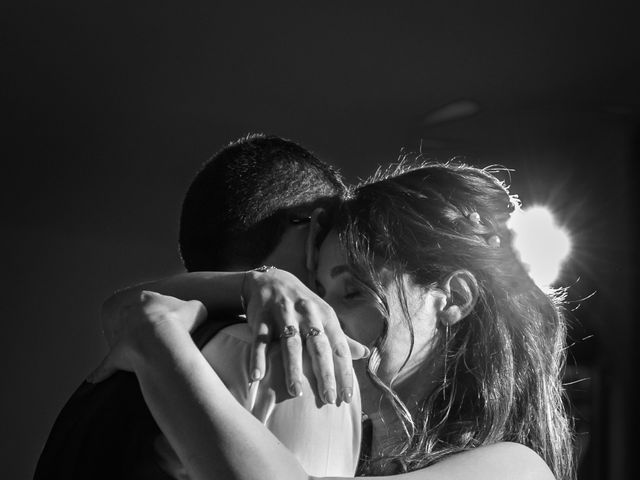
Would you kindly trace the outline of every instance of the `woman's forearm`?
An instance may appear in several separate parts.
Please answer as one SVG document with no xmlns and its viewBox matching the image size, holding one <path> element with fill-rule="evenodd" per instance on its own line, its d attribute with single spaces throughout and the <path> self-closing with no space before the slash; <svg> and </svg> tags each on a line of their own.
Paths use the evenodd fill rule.
<svg viewBox="0 0 640 480">
<path fill-rule="evenodd" d="M 186 272 L 162 279 L 129 287 L 116 292 L 104 302 L 105 308 L 116 308 L 128 303 L 144 290 L 151 290 L 165 295 L 169 295 L 184 300 L 200 300 L 207 308 L 218 309 L 233 309 L 240 310 L 240 290 L 244 272 Z"/>
<path fill-rule="evenodd" d="M 150 290 L 184 300 L 200 300 L 209 311 L 218 312 L 228 311 L 234 313 L 241 313 L 240 291 L 245 273 L 241 272 L 190 272 L 176 275 L 160 280 L 137 285 L 120 290 L 109 297 L 102 305 L 101 312 L 103 331 L 109 346 L 113 345 L 113 338 L 117 329 L 119 311 L 123 307 L 137 302 L 142 290 Z"/>
<path fill-rule="evenodd" d="M 248 480 L 269 478 L 278 479 L 306 480 L 310 477 L 303 470 L 294 456 L 279 442 L 277 438 L 235 400 L 195 346 L 187 333 L 182 329 L 166 324 L 152 334 L 138 349 L 137 360 L 134 369 L 138 377 L 144 397 L 155 419 L 193 478 L 204 480 L 224 478 Z"/>
</svg>

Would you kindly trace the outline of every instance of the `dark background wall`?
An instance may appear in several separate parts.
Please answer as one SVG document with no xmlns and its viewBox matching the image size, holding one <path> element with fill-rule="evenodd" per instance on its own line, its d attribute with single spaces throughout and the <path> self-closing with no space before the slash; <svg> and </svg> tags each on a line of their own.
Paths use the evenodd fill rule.
<svg viewBox="0 0 640 480">
<path fill-rule="evenodd" d="M 637 416 L 632 398 L 638 331 L 634 320 L 636 211 L 632 204 L 639 147 L 639 13 L 634 1 L 589 2 L 572 0 L 560 2 L 368 2 L 313 7 L 302 3 L 219 6 L 211 2 L 6 2 L 1 6 L 2 128 L 2 331 L 0 348 L 3 374 L 1 454 L 3 478 L 29 478 L 55 416 L 79 382 L 105 354 L 96 316 L 101 300 L 119 286 L 181 271 L 176 245 L 180 199 L 199 165 L 227 142 L 249 132 L 264 131 L 297 140 L 340 169 L 351 182 L 396 159 L 402 146 L 444 161 L 455 153 L 480 166 L 499 163 L 514 169 L 512 186 L 526 204 L 547 202 L 572 232 L 575 250 L 562 276 L 575 302 L 592 294 L 573 315 L 570 381 L 584 379 L 571 388 L 583 451 L 581 478 L 632 478 L 632 434 Z"/>
</svg>

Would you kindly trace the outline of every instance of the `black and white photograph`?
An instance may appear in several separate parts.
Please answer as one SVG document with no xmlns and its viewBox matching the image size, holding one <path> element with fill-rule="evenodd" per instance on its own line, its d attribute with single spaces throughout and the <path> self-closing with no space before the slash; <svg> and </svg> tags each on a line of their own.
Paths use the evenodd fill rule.
<svg viewBox="0 0 640 480">
<path fill-rule="evenodd" d="M 640 476 L 636 453 L 640 413 L 636 393 L 640 331 L 637 320 L 638 254 L 637 164 L 640 159 L 640 6 L 631 0 L 534 2 L 511 1 L 303 2 L 46 2 L 3 2 L 1 13 L 3 141 L 2 304 L 2 478 L 44 480 L 298 480 L 378 477 L 401 480 L 631 480 Z"/>
</svg>

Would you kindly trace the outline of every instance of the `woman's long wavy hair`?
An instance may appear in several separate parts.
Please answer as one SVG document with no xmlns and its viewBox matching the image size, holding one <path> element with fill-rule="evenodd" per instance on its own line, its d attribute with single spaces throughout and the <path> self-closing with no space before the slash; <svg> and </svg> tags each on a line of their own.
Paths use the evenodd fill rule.
<svg viewBox="0 0 640 480">
<path fill-rule="evenodd" d="M 573 479 L 573 455 L 570 423 L 564 409 L 561 376 L 565 360 L 566 325 L 561 310 L 562 295 L 542 291 L 530 278 L 511 245 L 512 234 L 507 225 L 510 215 L 518 206 L 518 201 L 490 171 L 455 163 L 410 165 L 403 161 L 395 169 L 379 172 L 370 180 L 357 188 L 338 214 L 337 227 L 350 264 L 358 276 L 372 288 L 383 307 L 388 304 L 375 266 L 383 265 L 392 271 L 402 296 L 402 275 L 408 273 L 415 284 L 425 289 L 437 288 L 451 272 L 461 269 L 470 271 L 477 280 L 479 298 L 471 314 L 463 320 L 447 328 L 438 328 L 433 354 L 442 361 L 441 380 L 416 411 L 410 412 L 395 393 L 392 385 L 385 385 L 376 375 L 380 349 L 384 349 L 385 335 L 379 338 L 369 362 L 369 376 L 387 394 L 403 423 L 406 435 L 388 448 L 383 462 L 369 462 L 368 474 L 388 472 L 389 465 L 399 465 L 402 471 L 411 471 L 428 466 L 454 453 L 503 441 L 518 442 L 531 448 L 543 458 L 559 480 Z M 406 327 L 413 333 L 413 323 L 421 319 L 410 318 L 405 307 Z M 468 218 L 473 213 L 480 215 L 480 224 Z M 500 245 L 487 241 L 496 235 L 500 238 Z"/>
</svg>

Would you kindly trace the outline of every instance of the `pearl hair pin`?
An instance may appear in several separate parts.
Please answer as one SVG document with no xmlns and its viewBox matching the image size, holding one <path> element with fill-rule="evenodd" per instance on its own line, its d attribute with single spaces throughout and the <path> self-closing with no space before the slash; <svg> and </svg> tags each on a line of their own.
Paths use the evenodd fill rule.
<svg viewBox="0 0 640 480">
<path fill-rule="evenodd" d="M 492 235 L 487 241 L 488 245 L 491 247 L 496 248 L 500 247 L 501 243 L 501 240 L 499 236 L 497 235 Z"/>
<path fill-rule="evenodd" d="M 486 240 L 488 245 L 493 248 L 497 248 L 501 246 L 501 238 L 496 234 L 492 235 Z M 476 225 L 481 225 L 481 219 L 480 215 L 476 212 L 471 212 L 468 216 L 469 221 Z"/>
</svg>

